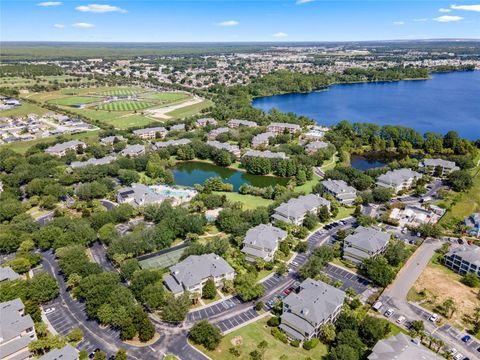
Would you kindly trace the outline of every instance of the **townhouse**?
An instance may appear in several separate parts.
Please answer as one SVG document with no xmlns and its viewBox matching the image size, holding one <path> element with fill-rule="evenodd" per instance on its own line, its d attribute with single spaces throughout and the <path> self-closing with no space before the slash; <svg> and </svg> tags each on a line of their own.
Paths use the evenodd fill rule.
<svg viewBox="0 0 480 360">
<path fill-rule="evenodd" d="M 208 125 L 212 125 L 213 126 L 217 125 L 217 121 L 215 119 L 211 118 L 201 118 L 196 121 L 196 126 L 199 127 L 203 127 Z"/>
<path fill-rule="evenodd" d="M 28 346 L 32 341 L 37 339 L 34 326 L 34 323 L 30 315 L 25 315 L 25 308 L 23 303 L 19 298 L 9 301 L 0 303 L 0 358 L 3 360 L 21 360 L 33 358 L 33 355 L 30 351 Z"/>
<path fill-rule="evenodd" d="M 189 139 L 179 139 L 175 140 L 172 140 L 160 142 L 155 142 L 153 145 L 153 150 L 157 150 L 162 148 L 166 148 L 170 146 L 174 147 L 178 146 L 187 145 L 191 143 L 191 140 Z"/>
<path fill-rule="evenodd" d="M 341 180 L 333 180 L 329 179 L 321 182 L 323 186 L 325 192 L 332 195 L 336 200 L 342 204 L 347 205 L 352 205 L 357 197 L 356 189 L 348 185 L 345 181 Z"/>
<path fill-rule="evenodd" d="M 407 168 L 403 168 L 401 169 L 393 170 L 389 171 L 384 174 L 380 175 L 377 180 L 376 184 L 381 187 L 394 189 L 395 194 L 402 190 L 405 190 L 411 188 L 415 180 L 421 179 L 422 175 L 417 172 Z"/>
<path fill-rule="evenodd" d="M 154 127 L 150 128 L 147 128 L 135 130 L 133 132 L 134 135 L 144 140 L 149 140 L 159 138 L 163 138 L 167 135 L 168 131 L 163 127 Z"/>
<path fill-rule="evenodd" d="M 225 127 L 219 127 L 221 128 L 217 128 L 210 131 L 207 136 L 208 136 L 208 139 L 213 139 L 211 140 L 218 138 L 216 137 L 220 135 L 221 134 L 227 133 L 231 130 L 229 128 Z"/>
<path fill-rule="evenodd" d="M 354 233 L 348 236 L 344 239 L 343 252 L 343 258 L 358 264 L 362 262 L 363 260 L 372 258 L 384 252 L 387 248 L 390 238 L 390 234 L 371 227 L 367 228 L 368 227 L 359 226 Z"/>
<path fill-rule="evenodd" d="M 116 156 L 109 155 L 99 159 L 93 158 L 90 159 L 85 161 L 75 161 L 70 164 L 70 166 L 72 169 L 85 167 L 90 165 L 93 166 L 102 165 L 106 165 L 111 163 L 116 160 Z"/>
<path fill-rule="evenodd" d="M 127 140 L 122 136 L 120 135 L 113 135 L 115 136 L 110 136 L 100 139 L 100 143 L 103 145 L 108 145 L 112 146 L 115 142 L 122 142 Z"/>
<path fill-rule="evenodd" d="M 303 134 L 302 135 L 302 139 L 309 141 L 318 141 L 322 139 L 325 135 L 325 132 L 321 130 L 317 129 L 313 129 Z"/>
<path fill-rule="evenodd" d="M 273 159 L 288 159 L 288 156 L 283 152 L 272 152 L 268 150 L 264 151 L 254 150 L 249 150 L 242 156 L 247 157 L 259 157 Z"/>
<path fill-rule="evenodd" d="M 301 127 L 297 124 L 287 123 L 283 123 L 273 122 L 269 124 L 267 128 L 269 132 L 273 132 L 275 133 L 282 134 L 286 132 L 293 134 L 300 131 Z"/>
<path fill-rule="evenodd" d="M 423 171 L 432 175 L 436 173 L 440 176 L 448 175 L 450 173 L 454 171 L 460 170 L 460 169 L 455 162 L 437 158 L 435 159 L 424 159 L 420 162 L 419 166 Z"/>
<path fill-rule="evenodd" d="M 182 261 L 170 268 L 170 274 L 164 278 L 166 287 L 175 295 L 179 295 L 186 291 L 194 293 L 201 293 L 204 285 L 209 278 L 213 279 L 217 288 L 222 287 L 225 280 L 233 280 L 235 276 L 235 271 L 223 258 L 212 253 L 201 255 L 191 255 Z"/>
<path fill-rule="evenodd" d="M 235 119 L 231 119 L 228 123 L 228 127 L 233 128 L 237 128 L 242 126 L 244 127 L 248 127 L 253 128 L 258 126 L 258 124 L 256 122 L 247 120 Z"/>
<path fill-rule="evenodd" d="M 366 358 L 369 360 L 424 360 L 441 360 L 443 358 L 424 346 L 415 341 L 410 337 L 401 332 L 386 339 L 380 340 L 373 348 L 371 354 Z"/>
<path fill-rule="evenodd" d="M 84 149 L 88 146 L 83 142 L 78 140 L 73 140 L 57 144 L 53 146 L 49 147 L 45 150 L 45 153 L 52 155 L 61 157 L 67 155 L 65 154 L 69 151 L 77 151 L 83 149 Z"/>
<path fill-rule="evenodd" d="M 134 145 L 129 145 L 119 153 L 121 154 L 119 155 L 133 157 L 139 156 L 145 154 L 145 146 L 142 144 L 136 144 Z"/>
<path fill-rule="evenodd" d="M 239 157 L 241 153 L 240 148 L 236 145 L 231 144 L 227 143 L 223 143 L 215 140 L 211 140 L 206 142 L 206 144 L 218 150 L 225 150 L 231 153 L 234 157 Z"/>
<path fill-rule="evenodd" d="M 323 324 L 334 322 L 340 313 L 345 299 L 345 292 L 321 281 L 316 281 L 309 278 L 301 283 L 299 293 L 291 292 L 283 301 L 283 311 L 281 317 L 280 329 L 285 332 L 288 337 L 299 341 L 308 340 L 318 336 L 320 328 Z"/>
<path fill-rule="evenodd" d="M 270 139 L 275 137 L 277 135 L 273 132 L 264 132 L 266 133 L 261 133 L 257 135 L 255 135 L 252 139 L 252 147 L 257 148 L 255 147 L 265 146 L 269 144 L 269 141 Z"/>
<path fill-rule="evenodd" d="M 187 128 L 186 127 L 184 123 L 179 123 L 181 124 L 176 124 L 171 126 L 169 130 L 170 131 L 183 131 Z"/>
<path fill-rule="evenodd" d="M 277 251 L 279 242 L 283 240 L 287 237 L 288 233 L 281 229 L 270 224 L 261 224 L 248 230 L 243 241 L 243 247 L 241 251 L 245 254 L 248 261 L 255 261 L 256 257 L 262 259 L 268 262 L 273 260 L 276 251 Z"/>
<path fill-rule="evenodd" d="M 463 275 L 467 273 L 472 272 L 480 276 L 480 246 L 466 244 L 464 245 L 455 247 L 448 252 L 444 257 L 443 261 L 445 265 L 454 271 Z"/>
<path fill-rule="evenodd" d="M 307 213 L 312 213 L 316 214 L 319 209 L 323 206 L 326 206 L 330 211 L 330 205 L 331 205 L 329 201 L 317 195 L 313 194 L 304 195 L 297 198 L 293 198 L 274 209 L 274 212 L 272 216 L 273 219 L 290 223 L 297 225 L 302 225 L 304 219 Z"/>
</svg>

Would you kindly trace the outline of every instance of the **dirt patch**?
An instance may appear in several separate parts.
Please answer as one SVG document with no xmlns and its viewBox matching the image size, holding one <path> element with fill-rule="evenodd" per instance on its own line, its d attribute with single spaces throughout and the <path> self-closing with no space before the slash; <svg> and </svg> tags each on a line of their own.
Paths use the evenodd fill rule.
<svg viewBox="0 0 480 360">
<path fill-rule="evenodd" d="M 464 285 L 459 281 L 461 277 L 453 273 L 449 273 L 446 268 L 444 269 L 437 265 L 429 264 L 414 284 L 414 289 L 416 292 L 425 291 L 426 293 L 425 299 L 422 305 L 431 309 L 435 308 L 437 305 L 441 305 L 444 301 L 451 297 L 454 300 L 456 309 L 453 314 L 449 322 L 459 322 L 464 323 L 464 315 L 473 314 L 474 308 L 479 306 L 479 301 L 476 297 L 476 293 L 479 289 L 473 289 Z"/>
<path fill-rule="evenodd" d="M 237 337 L 233 337 L 230 342 L 234 346 L 241 346 L 243 343 L 243 338 L 240 336 L 235 336 Z"/>
</svg>

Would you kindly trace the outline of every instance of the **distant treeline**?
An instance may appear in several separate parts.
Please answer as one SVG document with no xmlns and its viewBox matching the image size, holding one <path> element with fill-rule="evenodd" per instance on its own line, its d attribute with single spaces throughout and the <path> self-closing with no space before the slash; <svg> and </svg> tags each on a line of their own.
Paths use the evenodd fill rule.
<svg viewBox="0 0 480 360">
<path fill-rule="evenodd" d="M 0 77 L 12 76 L 23 77 L 46 76 L 63 75 L 65 71 L 61 67 L 54 65 L 41 64 L 37 65 L 31 64 L 10 64 L 8 65 L 0 66 Z"/>
<path fill-rule="evenodd" d="M 451 65 L 441 65 L 431 68 L 431 72 L 436 73 L 445 73 L 455 71 L 471 71 L 475 70 L 475 66 L 471 64 L 467 65 L 457 65 L 459 66 Z"/>
</svg>

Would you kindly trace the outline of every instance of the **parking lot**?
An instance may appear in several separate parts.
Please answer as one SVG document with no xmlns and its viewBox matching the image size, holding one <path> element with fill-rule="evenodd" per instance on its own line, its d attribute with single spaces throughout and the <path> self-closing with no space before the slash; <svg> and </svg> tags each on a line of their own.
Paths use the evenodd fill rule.
<svg viewBox="0 0 480 360">
<path fill-rule="evenodd" d="M 337 266 L 331 264 L 327 264 L 323 271 L 328 277 L 335 281 L 341 281 L 342 283 L 341 289 L 345 291 L 346 289 L 351 288 L 355 290 L 356 294 L 360 294 L 368 289 L 369 281 L 364 278 L 343 269 Z"/>
<path fill-rule="evenodd" d="M 284 277 L 279 275 L 279 274 L 276 273 L 261 283 L 264 285 L 265 289 L 266 293 L 267 292 L 274 288 L 278 285 L 281 280 L 284 280 Z"/>
<path fill-rule="evenodd" d="M 215 325 L 223 332 L 225 332 L 234 328 L 242 324 L 259 316 L 259 314 L 255 309 L 251 308 L 252 309 L 247 310 L 244 312 L 236 315 L 228 319 L 220 321 L 220 322 L 213 324 Z"/>
<path fill-rule="evenodd" d="M 242 302 L 238 297 L 233 297 L 228 299 L 227 299 L 215 304 L 204 308 L 199 310 L 195 310 L 191 312 L 187 315 L 187 320 L 195 322 L 201 320 L 206 319 L 213 316 L 235 307 Z"/>
<path fill-rule="evenodd" d="M 442 326 L 439 330 L 449 334 L 452 337 L 456 339 L 461 340 L 466 334 L 462 332 L 460 332 L 449 324 L 446 324 Z M 472 350 L 474 352 L 479 350 L 476 349 L 480 349 L 480 341 L 479 341 L 472 337 L 468 342 L 463 342 L 466 346 Z"/>
</svg>

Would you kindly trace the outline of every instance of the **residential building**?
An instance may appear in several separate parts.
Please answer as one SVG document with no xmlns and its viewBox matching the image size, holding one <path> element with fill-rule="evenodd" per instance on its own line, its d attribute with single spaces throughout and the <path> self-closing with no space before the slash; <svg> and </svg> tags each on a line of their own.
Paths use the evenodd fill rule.
<svg viewBox="0 0 480 360">
<path fill-rule="evenodd" d="M 137 183 L 133 183 L 130 187 L 121 188 L 117 194 L 117 202 L 120 204 L 124 203 L 128 203 L 134 206 L 140 206 L 149 204 L 160 203 L 164 201 L 167 197 L 161 194 L 155 192 L 147 186 L 142 184 Z"/>
<path fill-rule="evenodd" d="M 333 180 L 329 179 L 321 182 L 323 186 L 324 191 L 332 195 L 336 200 L 345 205 L 349 205 L 353 204 L 357 197 L 356 189 L 348 185 L 345 181 L 341 180 Z"/>
<path fill-rule="evenodd" d="M 480 237 L 480 213 L 473 213 L 472 215 L 465 219 L 464 224 L 469 228 L 468 232 L 470 236 Z"/>
<path fill-rule="evenodd" d="M 420 162 L 419 166 L 423 169 L 430 174 L 434 174 L 437 170 L 435 169 L 440 169 L 439 176 L 447 175 L 452 172 L 460 169 L 455 162 L 437 158 L 438 159 L 424 159 Z"/>
<path fill-rule="evenodd" d="M 121 135 L 113 135 L 115 136 L 110 136 L 100 139 L 100 143 L 104 145 L 108 145 L 112 146 L 115 142 L 122 142 L 127 140 Z"/>
<path fill-rule="evenodd" d="M 213 126 L 217 125 L 217 121 L 215 119 L 211 118 L 200 118 L 202 119 L 198 119 L 196 122 L 197 127 L 203 127 L 209 125 L 213 125 Z"/>
<path fill-rule="evenodd" d="M 443 214 L 444 214 L 445 210 L 440 208 L 433 205 L 433 208 L 424 208 L 418 205 L 408 205 L 403 208 L 393 208 L 390 213 L 390 218 L 398 221 L 399 226 L 404 227 L 410 226 L 413 227 L 428 223 L 434 224 L 438 222 Z"/>
<path fill-rule="evenodd" d="M 381 340 L 372 348 L 372 353 L 368 356 L 368 360 L 441 360 L 443 358 L 410 337 L 401 332 L 386 339 Z"/>
<path fill-rule="evenodd" d="M 260 258 L 266 261 L 272 261 L 278 248 L 278 243 L 286 238 L 288 234 L 287 232 L 270 224 L 261 224 L 248 230 L 243 241 L 243 245 L 242 252 L 246 254 L 248 260 L 253 262 L 256 258 Z"/>
<path fill-rule="evenodd" d="M 256 147 L 265 146 L 269 144 L 269 141 L 270 139 L 275 137 L 277 135 L 273 132 L 264 132 L 266 133 L 261 133 L 257 135 L 255 135 L 252 139 L 252 147 Z"/>
<path fill-rule="evenodd" d="M 318 129 L 314 129 L 302 134 L 302 138 L 308 141 L 318 141 L 322 139 L 324 137 L 325 133 L 324 131 Z"/>
<path fill-rule="evenodd" d="M 208 134 L 208 138 L 211 139 L 216 139 L 217 136 L 224 133 L 228 133 L 230 130 L 229 128 L 225 127 L 221 127 L 211 130 Z"/>
<path fill-rule="evenodd" d="M 229 152 L 236 157 L 239 157 L 241 153 L 240 149 L 237 145 L 233 145 L 228 143 L 224 143 L 214 140 L 210 140 L 212 141 L 207 141 L 206 144 L 213 147 L 218 150 L 225 150 Z"/>
<path fill-rule="evenodd" d="M 109 164 L 116 160 L 116 156 L 113 156 L 109 155 L 111 156 L 106 156 L 102 158 L 96 159 L 97 158 L 92 158 L 88 160 L 84 161 L 75 161 L 70 164 L 70 166 L 72 169 L 85 167 L 90 165 L 94 166 L 99 165 L 104 165 Z"/>
<path fill-rule="evenodd" d="M 156 150 L 160 149 L 161 148 L 166 148 L 170 146 L 174 147 L 177 146 L 187 145 L 191 143 L 191 140 L 189 139 L 179 139 L 177 140 L 168 140 L 170 141 L 157 142 L 153 144 L 153 149 Z"/>
<path fill-rule="evenodd" d="M 5 266 L 7 267 L 0 267 L 0 282 L 16 280 L 20 278 L 20 275 L 13 270 L 10 266 Z"/>
<path fill-rule="evenodd" d="M 321 141 L 313 141 L 315 142 L 311 142 L 306 145 L 306 152 L 310 154 L 314 153 L 319 150 L 327 148 L 329 144 L 325 142 Z"/>
<path fill-rule="evenodd" d="M 51 155 L 58 156 L 65 156 L 68 151 L 78 151 L 78 150 L 86 148 L 86 144 L 84 142 L 77 140 L 73 140 L 57 144 L 46 149 L 45 152 Z"/>
<path fill-rule="evenodd" d="M 272 216 L 273 219 L 295 224 L 296 225 L 301 225 L 307 213 L 316 213 L 322 206 L 326 206 L 330 210 L 330 202 L 327 200 L 317 195 L 313 194 L 309 194 L 297 198 L 293 198 L 274 209 L 274 213 Z"/>
<path fill-rule="evenodd" d="M 297 132 L 301 130 L 301 127 L 297 124 L 287 123 L 283 123 L 273 122 L 268 125 L 268 131 L 280 134 L 282 134 L 285 132 L 291 133 L 292 134 Z"/>
<path fill-rule="evenodd" d="M 288 337 L 301 341 L 318 337 L 320 328 L 324 324 L 334 322 L 340 313 L 345 299 L 345 292 L 321 281 L 316 281 L 309 278 L 302 282 L 298 293 L 292 292 L 283 300 L 283 312 L 281 316 L 281 322 L 280 329 L 284 331 Z"/>
<path fill-rule="evenodd" d="M 237 128 L 242 126 L 247 127 L 254 128 L 252 127 L 257 127 L 258 125 L 256 122 L 247 120 L 236 119 L 232 119 L 228 122 L 228 126 L 231 128 Z"/>
<path fill-rule="evenodd" d="M 272 152 L 268 150 L 264 151 L 254 150 L 249 150 L 242 156 L 247 157 L 259 157 L 273 159 L 288 159 L 288 156 L 283 152 Z"/>
<path fill-rule="evenodd" d="M 182 294 L 185 291 L 201 293 L 204 285 L 209 278 L 213 279 L 217 287 L 221 287 L 224 280 L 233 280 L 235 275 L 234 269 L 221 257 L 212 253 L 201 255 L 191 255 L 179 263 L 170 268 L 170 274 L 165 277 L 165 285 L 170 291 L 176 295 Z"/>
<path fill-rule="evenodd" d="M 41 360 L 78 360 L 79 356 L 78 352 L 74 347 L 69 344 L 68 344 L 63 347 L 59 349 L 54 349 L 50 351 L 38 359 Z"/>
<path fill-rule="evenodd" d="M 179 123 L 181 124 L 176 124 L 171 126 L 169 130 L 172 131 L 184 131 L 185 129 L 185 124 L 183 123 Z"/>
<path fill-rule="evenodd" d="M 9 301 L 0 303 L 0 359 L 5 360 L 20 360 L 34 358 L 28 347 L 31 342 L 37 339 L 34 326 L 34 323 L 30 315 L 26 315 L 23 302 L 19 298 Z"/>
<path fill-rule="evenodd" d="M 392 188 L 396 194 L 398 191 L 409 189 L 412 185 L 414 181 L 419 179 L 423 176 L 417 172 L 407 168 L 401 168 L 403 169 L 391 170 L 386 173 L 379 176 L 376 183 L 379 186 L 387 188 Z"/>
<path fill-rule="evenodd" d="M 124 149 L 120 152 L 120 155 L 134 157 L 145 154 L 145 146 L 142 144 L 136 144 L 134 145 L 129 145 Z"/>
<path fill-rule="evenodd" d="M 360 264 L 364 259 L 368 259 L 376 256 L 384 252 L 388 245 L 390 238 L 390 234 L 371 227 L 367 228 L 362 226 L 356 228 L 354 233 L 345 238 L 343 248 L 343 258 Z"/>
<path fill-rule="evenodd" d="M 457 246 L 452 249 L 445 255 L 444 260 L 444 264 L 451 269 L 457 273 L 464 274 L 472 272 L 480 276 L 480 247 L 475 245 L 464 244 L 466 245 Z"/>
<path fill-rule="evenodd" d="M 139 137 L 144 140 L 149 140 L 159 138 L 163 138 L 167 135 L 168 131 L 163 127 L 153 127 L 151 128 L 147 128 L 135 130 L 134 129 L 133 134 Z"/>
</svg>

